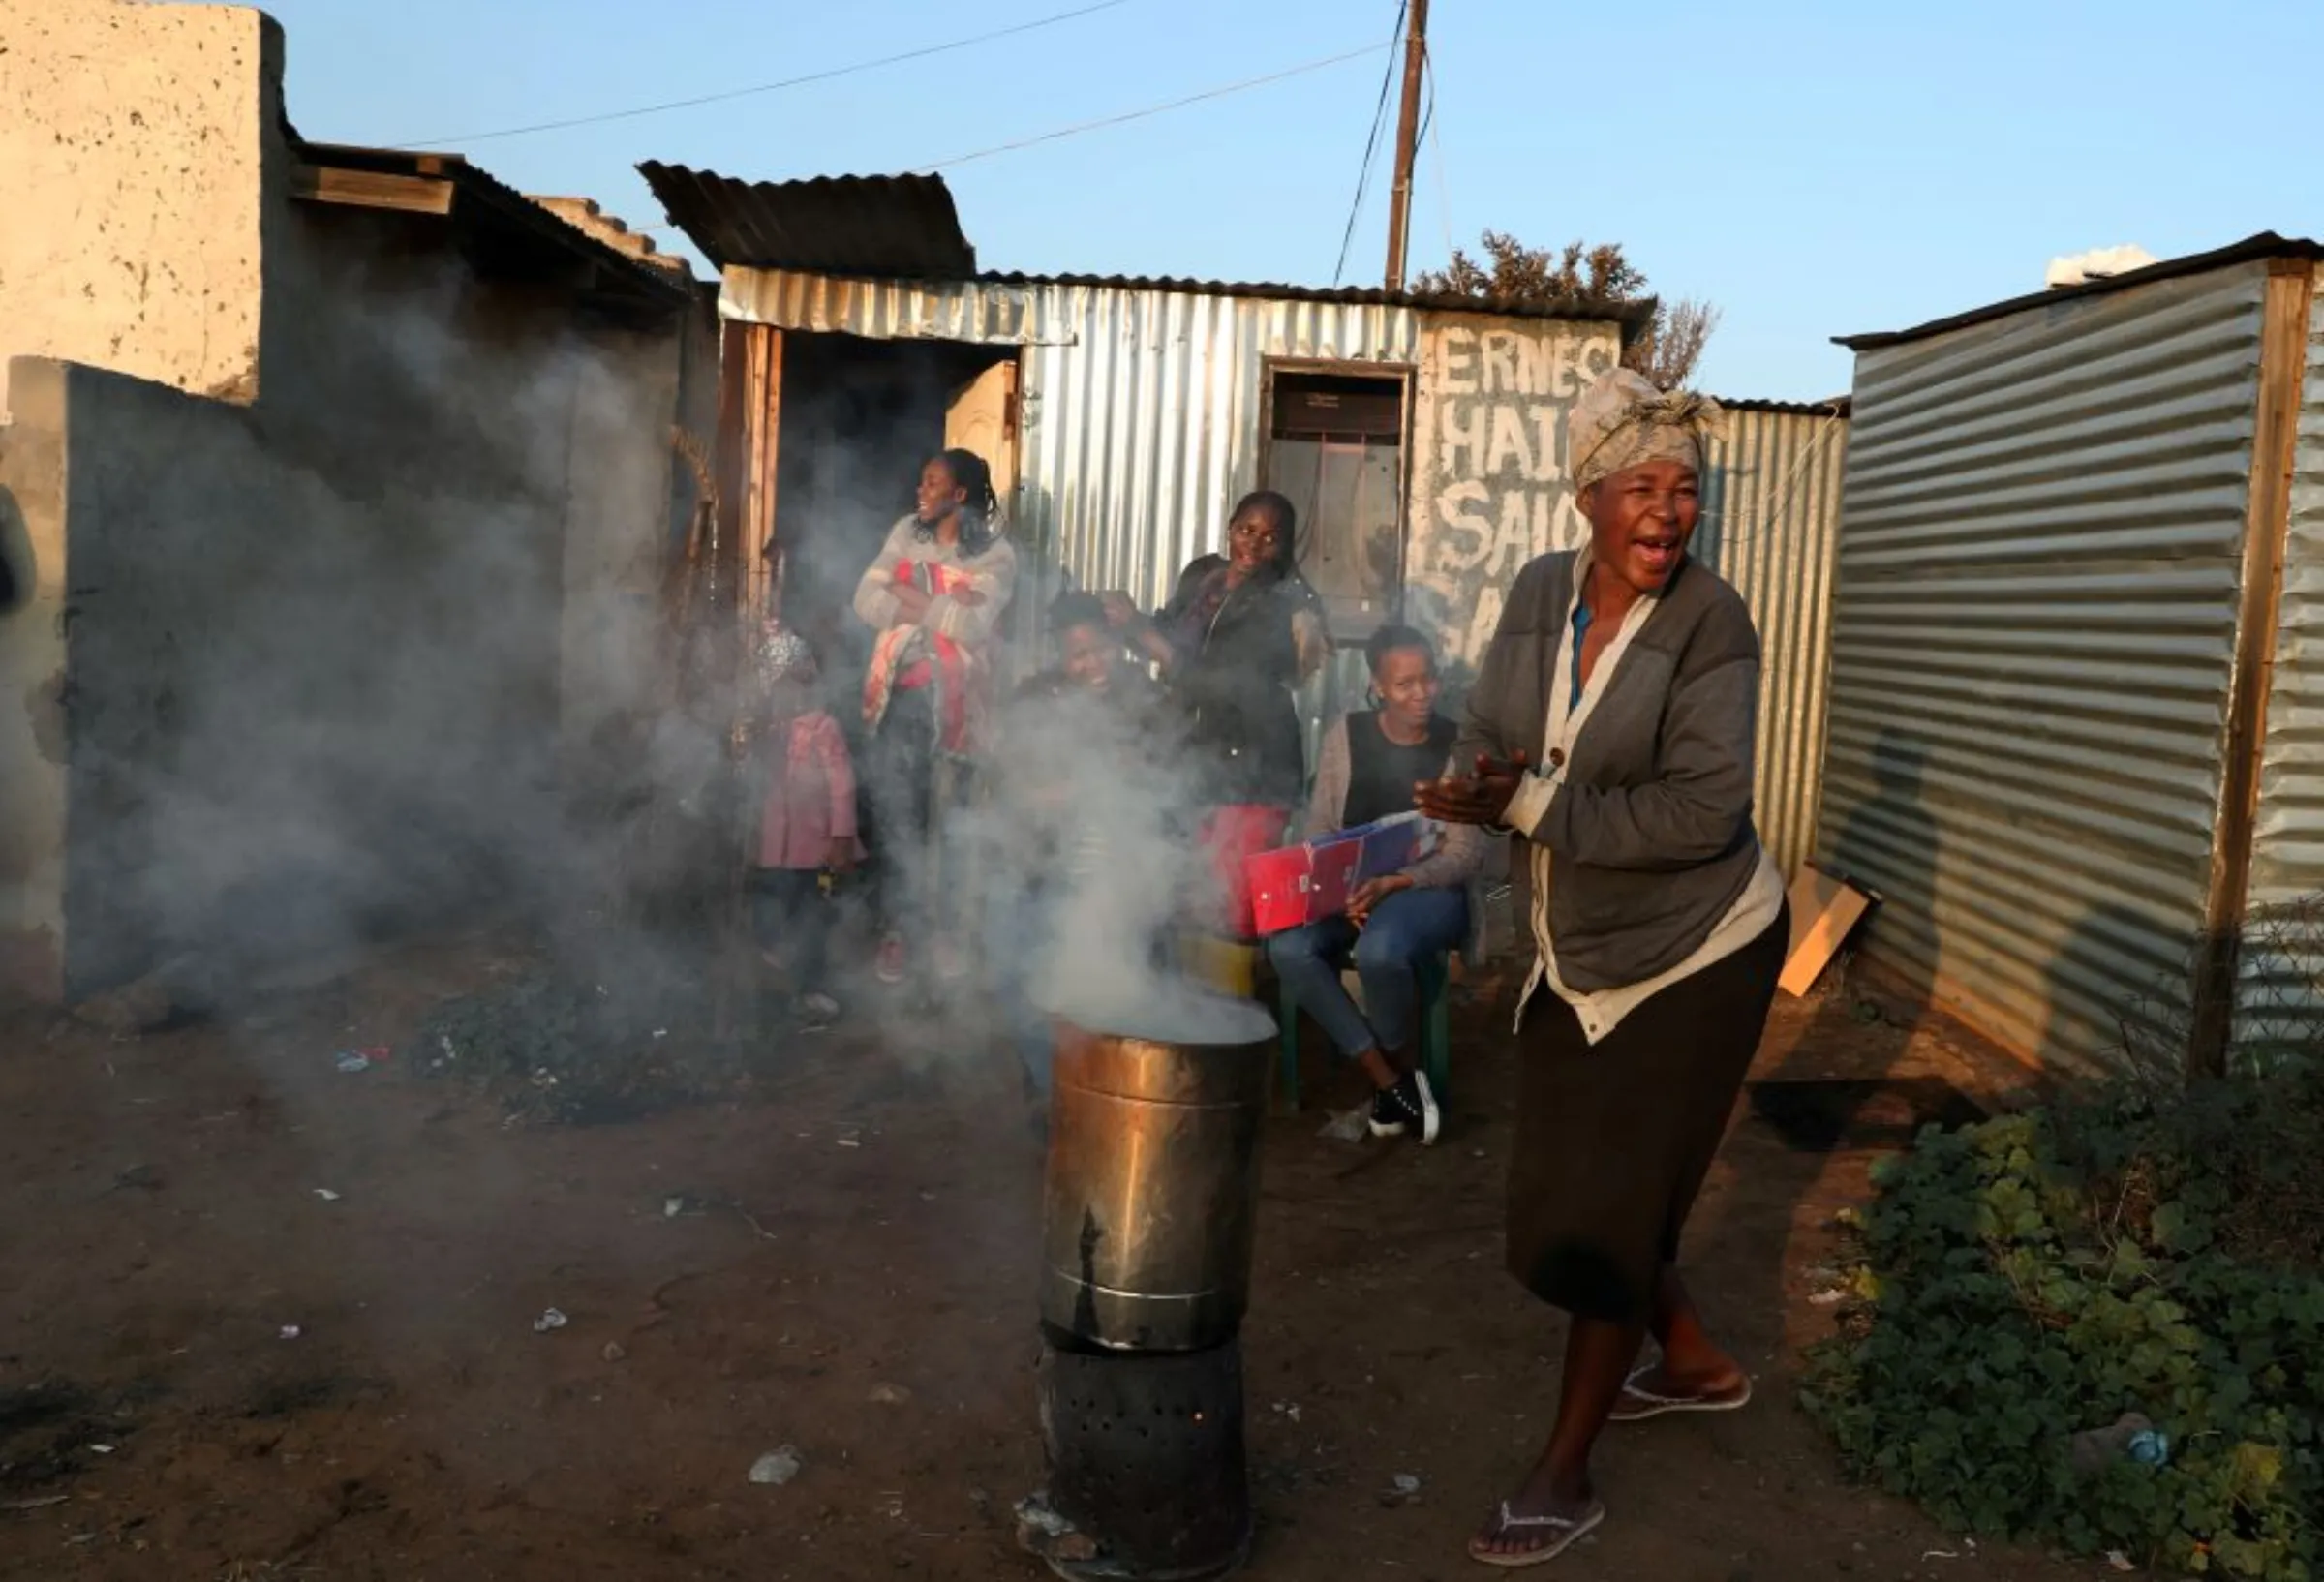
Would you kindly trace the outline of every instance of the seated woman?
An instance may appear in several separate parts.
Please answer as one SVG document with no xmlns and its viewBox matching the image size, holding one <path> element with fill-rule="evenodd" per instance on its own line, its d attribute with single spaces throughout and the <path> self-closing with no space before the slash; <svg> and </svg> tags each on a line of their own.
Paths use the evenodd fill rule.
<svg viewBox="0 0 2324 1582">
<path fill-rule="evenodd" d="M 1417 1018 L 1416 964 L 1428 956 L 1456 949 L 1469 937 L 1475 912 L 1465 889 L 1483 856 L 1483 837 L 1474 826 L 1448 828 L 1441 846 L 1400 872 L 1367 881 L 1351 897 L 1346 914 L 1276 934 L 1268 941 L 1269 958 L 1298 1004 L 1316 1019 L 1343 1055 L 1360 1063 L 1376 1087 L 1369 1127 L 1376 1137 L 1417 1134 L 1423 1144 L 1436 1141 L 1440 1111 L 1424 1072 L 1409 1057 Z M 1377 631 L 1365 646 L 1378 709 L 1347 714 L 1322 741 L 1304 833 L 1311 837 L 1414 809 L 1416 786 L 1446 775 L 1457 725 L 1433 710 L 1441 687 L 1428 639 L 1409 627 L 1391 624 Z M 1351 956 L 1362 986 L 1364 1006 L 1360 1010 L 1341 984 L 1340 969 Z"/>
</svg>

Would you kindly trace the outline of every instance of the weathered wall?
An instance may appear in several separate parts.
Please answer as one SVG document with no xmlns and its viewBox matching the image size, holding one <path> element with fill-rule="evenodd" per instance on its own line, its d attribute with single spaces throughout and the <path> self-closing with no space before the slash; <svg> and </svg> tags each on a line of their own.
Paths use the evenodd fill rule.
<svg viewBox="0 0 2324 1582">
<path fill-rule="evenodd" d="M 1761 839 L 1788 879 L 1813 855 L 1824 756 L 1834 577 L 1848 421 L 1834 412 L 1788 410 L 1745 402 L 1732 404 L 1706 460 L 1699 523 L 1691 552 L 1734 586 L 1751 609 L 1763 653 L 1756 745 L 1755 818 Z"/>
<path fill-rule="evenodd" d="M 1422 323 L 1421 372 L 1415 404 L 1407 551 L 1407 620 L 1437 638 L 1456 677 L 1480 660 L 1500 615 L 1504 596 L 1518 568 L 1536 555 L 1579 544 L 1585 531 L 1564 465 L 1566 417 L 1583 388 L 1619 359 L 1619 333 L 1613 325 L 1424 313 Z"/>
<path fill-rule="evenodd" d="M 2080 298 L 1858 354 L 1833 614 L 1828 746 L 1818 839 L 1820 864 L 1883 895 L 1867 935 L 1867 954 L 2005 1044 L 2031 1056 L 2086 1065 L 2112 1055 L 2125 1017 L 2186 1015 L 2189 947 L 2202 928 L 2218 812 L 2256 406 L 2265 267 L 2256 263 Z"/>
<path fill-rule="evenodd" d="M 9 580 L 0 605 L 0 785 L 6 788 L 0 799 L 0 994 L 51 1000 L 61 991 L 65 826 L 66 818 L 64 699 L 66 608 L 64 387 L 61 369 L 26 359 L 1 369 L 15 392 L 17 417 L 14 425 L 0 425 L 0 551 Z"/>
<path fill-rule="evenodd" d="M 259 11 L 222 6 L 130 4 L 120 0 L 9 0 L 0 11 L 0 167 L 10 205 L 0 228 L 0 368 L 11 354 L 57 358 L 120 370 L 183 389 L 248 400 L 257 382 L 261 288 L 260 163 L 273 61 L 279 58 L 280 33 Z M 0 415 L 12 405 L 0 383 Z"/>
<path fill-rule="evenodd" d="M 659 704 L 660 668 L 651 662 L 660 615 L 658 599 L 674 501 L 673 469 L 682 469 L 669 439 L 679 411 L 685 349 L 678 334 L 605 331 L 591 337 L 575 368 L 563 575 L 561 743 L 564 762 L 582 773 L 604 730 Z"/>
<path fill-rule="evenodd" d="M 543 821 L 557 715 L 563 446 L 545 437 L 535 455 L 497 446 L 446 457 L 435 475 L 383 474 L 351 454 L 316 455 L 256 412 L 93 370 L 69 373 L 68 516 L 79 611 L 73 628 L 67 979 L 74 992 L 118 980 L 189 944 L 267 955 L 328 945 L 379 926 L 450 910 L 505 878 L 517 840 Z"/>
<path fill-rule="evenodd" d="M 262 392 L 245 409 L 79 367 L 66 373 L 66 526 L 74 561 L 65 988 L 76 994 L 132 975 L 190 945 L 253 960 L 318 949 L 491 900 L 534 899 L 558 864 L 561 725 L 629 693 L 652 654 L 640 627 L 671 515 L 668 437 L 679 379 L 677 338 L 581 328 L 565 290 L 476 277 L 436 220 L 301 204 L 288 196 L 288 151 L 270 137 L 263 212 L 267 264 Z"/>
<path fill-rule="evenodd" d="M 2324 293 L 2312 302 L 2286 535 L 2248 900 L 2252 911 L 2308 906 L 2324 891 Z M 2276 927 L 2263 918 L 2248 933 L 2240 965 L 2237 1044 L 2247 1058 L 2264 1058 L 2284 1045 L 2313 1039 L 2324 1020 L 2324 988 L 2313 962 L 2295 947 L 2303 933 L 2290 928 L 2286 941 L 2271 941 Z"/>
</svg>

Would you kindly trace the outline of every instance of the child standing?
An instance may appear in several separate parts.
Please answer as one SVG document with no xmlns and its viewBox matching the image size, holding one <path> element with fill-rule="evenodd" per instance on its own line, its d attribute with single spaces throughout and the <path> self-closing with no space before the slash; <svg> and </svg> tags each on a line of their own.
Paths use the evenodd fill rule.
<svg viewBox="0 0 2324 1582">
<path fill-rule="evenodd" d="M 810 1024 L 829 1024 L 841 1009 L 827 991 L 825 977 L 833 906 L 823 892 L 823 875 L 844 876 L 854 870 L 862 851 L 858 840 L 855 775 L 841 729 L 816 696 L 817 670 L 811 651 L 803 638 L 770 622 L 757 650 L 756 679 L 760 691 L 762 803 L 752 890 L 754 931 L 767 964 L 785 972 L 801 1013 Z"/>
</svg>

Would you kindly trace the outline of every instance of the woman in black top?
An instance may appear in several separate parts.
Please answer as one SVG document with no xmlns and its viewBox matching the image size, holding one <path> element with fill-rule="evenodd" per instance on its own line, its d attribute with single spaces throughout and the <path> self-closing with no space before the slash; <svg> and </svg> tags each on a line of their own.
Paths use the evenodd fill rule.
<svg viewBox="0 0 2324 1582">
<path fill-rule="evenodd" d="M 1439 1135 L 1439 1110 L 1425 1074 L 1411 1057 L 1419 998 L 1415 967 L 1426 958 L 1459 948 L 1471 932 L 1473 910 L 1465 888 L 1479 867 L 1485 841 L 1476 827 L 1452 826 L 1442 846 L 1400 871 L 1364 882 L 1350 898 L 1345 914 L 1274 934 L 1268 941 L 1269 957 L 1298 1003 L 1319 1021 L 1343 1055 L 1362 1066 L 1375 1087 L 1369 1129 L 1381 1138 L 1415 1133 L 1424 1144 Z M 1457 725 L 1433 710 L 1440 688 L 1432 646 L 1409 626 L 1381 628 L 1365 646 L 1377 709 L 1350 713 L 1325 737 L 1306 821 L 1309 837 L 1415 809 L 1415 786 L 1447 774 Z M 1341 983 L 1340 970 L 1351 958 L 1363 985 L 1363 1007 L 1359 1009 Z"/>
<path fill-rule="evenodd" d="M 1246 858 L 1279 843 L 1306 782 L 1302 732 L 1292 692 L 1320 667 L 1328 648 L 1319 602 L 1295 565 L 1296 509 L 1283 495 L 1264 490 L 1239 501 L 1229 522 L 1227 555 L 1203 555 L 1183 569 L 1169 604 L 1150 622 L 1119 592 L 1103 596 L 1109 619 L 1122 637 L 1159 664 L 1182 716 L 1192 774 L 1189 795 L 1199 825 L 1195 838 L 1209 864 L 1213 878 L 1212 926 L 1230 936 L 1248 939 L 1254 933 L 1243 871 Z"/>
<path fill-rule="evenodd" d="M 1170 602 L 1150 621 L 1141 616 L 1123 593 L 1106 593 L 1104 604 L 1116 629 L 1158 663 L 1188 719 L 1191 746 L 1201 758 L 1200 798 L 1211 806 L 1259 805 L 1279 807 L 1287 818 L 1306 781 L 1301 731 L 1292 693 L 1321 663 L 1327 647 L 1318 600 L 1294 566 L 1296 510 L 1284 496 L 1264 490 L 1239 501 L 1228 525 L 1229 553 L 1202 555 L 1183 569 Z"/>
</svg>

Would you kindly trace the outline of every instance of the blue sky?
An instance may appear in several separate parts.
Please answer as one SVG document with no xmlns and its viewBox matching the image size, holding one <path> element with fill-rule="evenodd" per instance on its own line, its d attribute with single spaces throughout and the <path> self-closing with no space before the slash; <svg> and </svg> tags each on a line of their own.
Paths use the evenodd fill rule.
<svg viewBox="0 0 2324 1582">
<path fill-rule="evenodd" d="M 1723 395 L 1810 400 L 1847 388 L 1850 366 L 1831 335 L 1894 328 L 2036 289 L 2051 256 L 2129 242 L 2163 257 L 2218 246 L 2261 229 L 2324 233 L 2324 162 L 2310 87 L 2324 62 L 2324 5 L 2315 0 L 2219 0 L 2203 7 L 2050 0 L 1916 7 L 1692 0 L 1638 7 L 1544 0 L 1435 0 L 1431 19 L 1438 135 L 1421 151 L 1411 263 L 1426 269 L 1488 226 L 1538 243 L 1619 240 L 1664 295 L 1709 297 L 1724 313 L 1698 381 Z M 1137 0 L 994 43 L 724 104 L 524 137 L 469 136 L 800 76 L 1065 12 L 1088 0 L 274 0 L 288 34 L 290 113 L 311 138 L 452 148 L 525 190 L 587 195 L 638 227 L 664 224 L 632 166 L 650 157 L 763 179 L 901 170 L 1372 46 L 1363 57 L 1220 100 L 945 169 L 981 263 L 993 268 L 1330 283 L 1384 69 L 1395 0 Z M 1350 283 L 1376 284 L 1385 259 L 1385 148 L 1347 264 Z"/>
</svg>

